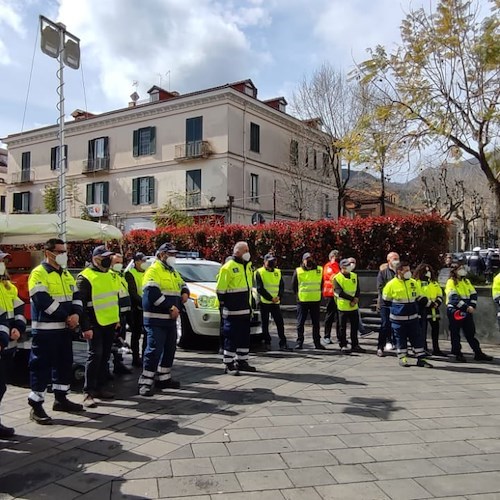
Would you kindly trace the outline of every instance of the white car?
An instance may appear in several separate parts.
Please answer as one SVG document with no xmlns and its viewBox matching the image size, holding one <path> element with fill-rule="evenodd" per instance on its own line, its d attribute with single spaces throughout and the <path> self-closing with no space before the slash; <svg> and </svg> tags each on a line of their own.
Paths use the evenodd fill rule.
<svg viewBox="0 0 500 500">
<path fill-rule="evenodd" d="M 219 303 L 215 290 L 217 275 L 221 267 L 220 263 L 195 257 L 197 252 L 192 252 L 193 257 L 177 257 L 175 267 L 183 278 L 190 291 L 190 298 L 184 305 L 178 325 L 179 333 L 179 346 L 184 347 L 196 347 L 198 336 L 220 337 L 220 320 Z M 251 321 L 251 335 L 258 335 L 262 334 L 260 319 L 260 312 L 255 309 Z M 156 257 L 147 257 L 148 261 L 152 263 Z"/>
</svg>

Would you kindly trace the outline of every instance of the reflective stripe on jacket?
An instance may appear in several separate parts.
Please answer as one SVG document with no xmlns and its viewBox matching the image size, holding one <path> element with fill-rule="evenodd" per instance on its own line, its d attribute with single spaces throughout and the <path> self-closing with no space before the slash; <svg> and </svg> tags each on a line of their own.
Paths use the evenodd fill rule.
<svg viewBox="0 0 500 500">
<path fill-rule="evenodd" d="M 24 302 L 18 298 L 17 288 L 13 283 L 6 279 L 2 279 L 0 282 L 0 347 L 5 348 L 7 347 L 10 341 L 10 332 L 12 328 L 17 328 L 21 334 L 26 330 L 26 320 L 24 316 Z"/>
<path fill-rule="evenodd" d="M 340 272 L 340 268 L 338 262 L 333 263 L 329 262 L 323 266 L 323 289 L 322 291 L 323 297 L 334 297 L 333 283 L 332 281 L 335 275 L 336 275 Z"/>
<path fill-rule="evenodd" d="M 390 320 L 398 323 L 415 320 L 419 319 L 419 303 L 423 298 L 419 283 L 414 279 L 405 280 L 395 277 L 387 283 L 383 289 L 382 297 L 386 304 L 390 306 Z"/>
<path fill-rule="evenodd" d="M 252 304 L 252 299 L 251 292 L 253 281 L 253 270 L 251 262 L 238 262 L 234 257 L 230 259 L 221 267 L 217 277 L 216 290 L 222 309 L 222 316 L 225 317 L 236 315 L 240 315 L 251 314 Z"/>
<path fill-rule="evenodd" d="M 451 278 L 447 281 L 445 289 L 446 303 L 449 309 L 466 311 L 467 307 L 471 306 L 475 308 L 477 305 L 477 293 L 474 287 L 467 278 L 459 279 L 456 282 Z"/>
</svg>

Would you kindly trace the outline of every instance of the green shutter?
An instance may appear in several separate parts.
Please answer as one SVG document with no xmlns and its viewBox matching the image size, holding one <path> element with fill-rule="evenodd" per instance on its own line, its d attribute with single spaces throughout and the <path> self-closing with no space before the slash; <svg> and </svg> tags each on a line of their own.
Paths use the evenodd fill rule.
<svg viewBox="0 0 500 500">
<path fill-rule="evenodd" d="M 58 148 L 54 147 L 52 148 L 51 149 L 51 170 L 56 170 L 57 168 L 56 161 L 56 153 L 57 149 Z"/>
<path fill-rule="evenodd" d="M 139 178 L 136 178 L 132 179 L 132 204 L 135 205 L 139 205 Z"/>
<path fill-rule="evenodd" d="M 104 182 L 103 185 L 103 203 L 105 204 L 109 204 L 109 182 Z"/>
<path fill-rule="evenodd" d="M 64 145 L 64 155 L 65 169 L 69 168 L 68 167 L 69 162 L 68 157 L 68 146 L 66 145 Z"/>
<path fill-rule="evenodd" d="M 22 209 L 22 194 L 18 192 L 19 193 L 13 193 L 13 210 L 14 212 L 19 211 Z"/>
<path fill-rule="evenodd" d="M 148 200 L 149 204 L 153 204 L 155 200 L 155 177 L 151 177 L 148 177 L 148 181 L 149 195 Z"/>
<path fill-rule="evenodd" d="M 87 184 L 86 189 L 86 204 L 89 205 L 93 204 L 94 202 L 94 185 L 92 182 L 91 184 Z"/>
<path fill-rule="evenodd" d="M 156 127 L 150 127 L 150 155 L 152 155 L 156 154 Z"/>
<path fill-rule="evenodd" d="M 27 212 L 30 213 L 31 211 L 31 192 L 28 192 L 28 201 Z"/>
<path fill-rule="evenodd" d="M 135 157 L 139 156 L 139 130 L 134 130 L 133 133 L 133 156 Z"/>
</svg>

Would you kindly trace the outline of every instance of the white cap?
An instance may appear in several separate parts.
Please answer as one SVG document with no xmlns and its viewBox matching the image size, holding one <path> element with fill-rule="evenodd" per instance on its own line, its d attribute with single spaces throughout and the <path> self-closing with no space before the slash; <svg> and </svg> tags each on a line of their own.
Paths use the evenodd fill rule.
<svg viewBox="0 0 500 500">
<path fill-rule="evenodd" d="M 473 250 L 475 252 L 479 252 L 481 249 L 481 247 L 474 247 Z"/>
</svg>

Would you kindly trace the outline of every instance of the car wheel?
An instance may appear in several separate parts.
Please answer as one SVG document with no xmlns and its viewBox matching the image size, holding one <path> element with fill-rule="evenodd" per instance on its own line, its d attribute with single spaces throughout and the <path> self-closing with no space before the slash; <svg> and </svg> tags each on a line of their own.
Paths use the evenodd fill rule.
<svg viewBox="0 0 500 500">
<path fill-rule="evenodd" d="M 186 312 L 182 309 L 180 316 L 181 333 L 180 338 L 178 343 L 179 347 L 187 349 L 194 348 L 196 347 L 198 335 L 194 332 L 192 328 L 188 317 Z"/>
</svg>

